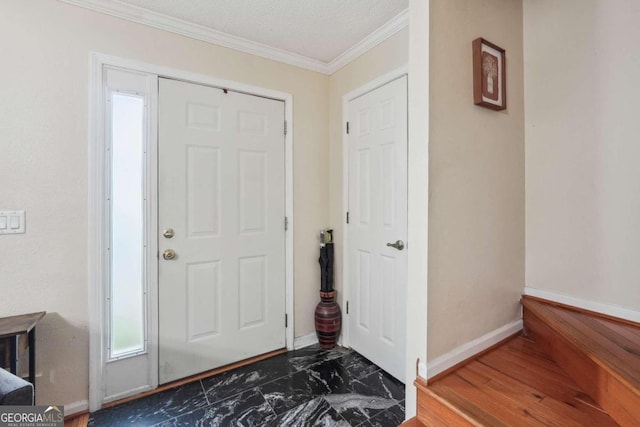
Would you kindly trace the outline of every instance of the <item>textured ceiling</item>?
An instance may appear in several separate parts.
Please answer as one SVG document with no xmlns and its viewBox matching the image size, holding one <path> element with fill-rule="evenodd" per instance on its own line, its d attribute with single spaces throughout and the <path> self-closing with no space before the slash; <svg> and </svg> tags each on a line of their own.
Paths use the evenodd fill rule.
<svg viewBox="0 0 640 427">
<path fill-rule="evenodd" d="M 140 7 L 243 38 L 328 63 L 353 46 L 408 7 L 408 0 L 118 0 L 121 2 Z"/>
</svg>

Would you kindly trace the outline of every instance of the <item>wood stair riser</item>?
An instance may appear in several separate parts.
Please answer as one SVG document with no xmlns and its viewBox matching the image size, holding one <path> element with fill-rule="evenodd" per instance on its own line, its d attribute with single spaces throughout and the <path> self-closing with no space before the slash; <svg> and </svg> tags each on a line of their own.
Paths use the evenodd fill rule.
<svg viewBox="0 0 640 427">
<path fill-rule="evenodd" d="M 599 365 L 577 347 L 573 342 L 559 334 L 534 313 L 525 307 L 523 311 L 526 334 L 535 340 L 549 353 L 559 366 L 567 372 L 579 386 L 597 402 L 615 420 L 623 427 L 630 426 L 637 427 L 640 423 L 640 402 L 637 398 L 635 391 L 631 390 Z"/>
<path fill-rule="evenodd" d="M 417 393 L 417 419 L 426 426 L 433 427 L 447 427 L 451 426 L 470 427 L 481 427 L 482 425 L 477 423 L 473 423 L 463 416 L 450 405 L 423 385 L 416 381 Z"/>
</svg>

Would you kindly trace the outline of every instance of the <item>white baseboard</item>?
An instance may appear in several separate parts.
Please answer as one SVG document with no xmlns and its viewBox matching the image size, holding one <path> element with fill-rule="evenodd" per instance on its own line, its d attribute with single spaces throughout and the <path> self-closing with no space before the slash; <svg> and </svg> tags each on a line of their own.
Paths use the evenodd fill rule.
<svg viewBox="0 0 640 427">
<path fill-rule="evenodd" d="M 640 324 L 640 312 L 619 306 L 592 301 L 544 290 L 541 290 L 529 287 L 525 287 L 525 295 L 536 297 L 572 306 L 579 308 L 622 319 L 635 322 Z"/>
<path fill-rule="evenodd" d="M 314 333 L 294 338 L 294 348 L 295 350 L 312 345 L 318 343 L 317 335 Z"/>
<path fill-rule="evenodd" d="M 428 378 L 427 369 L 427 365 L 425 362 L 418 360 L 418 376 L 425 380 L 429 379 Z"/>
<path fill-rule="evenodd" d="M 65 410 L 64 415 L 65 413 L 65 417 L 71 415 L 82 412 L 87 411 L 88 411 L 89 407 L 88 400 L 81 400 L 83 401 L 78 401 L 73 403 L 67 404 L 64 405 Z"/>
<path fill-rule="evenodd" d="M 516 333 L 521 330 L 523 324 L 522 320 L 517 320 L 488 333 L 449 352 L 439 357 L 428 363 L 427 370 L 427 378 L 431 378 L 497 343 L 502 340 Z"/>
</svg>

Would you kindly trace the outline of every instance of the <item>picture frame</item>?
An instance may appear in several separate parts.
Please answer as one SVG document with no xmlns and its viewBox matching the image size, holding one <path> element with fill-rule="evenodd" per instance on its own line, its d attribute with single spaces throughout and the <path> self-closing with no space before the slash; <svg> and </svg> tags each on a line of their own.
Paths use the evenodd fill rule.
<svg viewBox="0 0 640 427">
<path fill-rule="evenodd" d="M 472 41 L 473 63 L 473 82 L 474 104 L 497 111 L 505 110 L 507 106 L 506 81 L 506 55 L 504 49 L 482 38 L 478 38 Z"/>
</svg>

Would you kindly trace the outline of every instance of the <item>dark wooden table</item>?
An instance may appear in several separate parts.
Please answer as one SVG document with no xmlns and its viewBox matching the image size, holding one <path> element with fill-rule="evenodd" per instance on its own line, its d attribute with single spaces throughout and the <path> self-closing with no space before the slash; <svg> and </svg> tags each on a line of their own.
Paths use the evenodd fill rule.
<svg viewBox="0 0 640 427">
<path fill-rule="evenodd" d="M 29 359 L 29 381 L 34 385 L 34 397 L 35 395 L 35 373 L 36 367 L 35 338 L 36 326 L 39 321 L 47 312 L 40 312 L 20 315 L 8 317 L 0 318 L 0 340 L 5 339 L 9 339 L 10 357 L 10 372 L 19 376 L 18 372 L 19 366 L 19 340 L 21 336 L 27 335 L 28 339 Z"/>
</svg>

